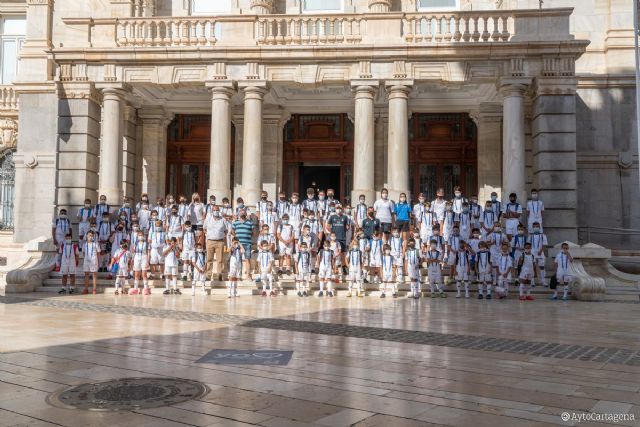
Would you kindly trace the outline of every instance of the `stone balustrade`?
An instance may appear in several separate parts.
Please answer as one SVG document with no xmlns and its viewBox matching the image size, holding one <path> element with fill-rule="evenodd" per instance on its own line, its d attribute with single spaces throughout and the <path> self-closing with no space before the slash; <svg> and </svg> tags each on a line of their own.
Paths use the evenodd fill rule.
<svg viewBox="0 0 640 427">
<path fill-rule="evenodd" d="M 464 11 L 429 13 L 376 12 L 357 14 L 311 14 L 279 15 L 267 14 L 184 17 L 143 17 L 98 19 L 84 18 L 66 18 L 62 21 L 76 30 L 74 34 L 85 31 L 87 38 L 77 36 L 66 46 L 81 47 L 112 47 L 114 43 L 121 47 L 214 46 L 246 46 L 309 45 L 352 45 L 449 44 L 456 43 L 465 44 L 572 40 L 573 36 L 569 32 L 569 21 L 573 8 L 529 10 Z M 372 0 L 370 4 L 376 8 L 386 2 Z M 261 7 L 270 3 L 261 1 Z"/>
<path fill-rule="evenodd" d="M 0 85 L 0 110 L 18 110 L 18 97 L 15 90 L 13 86 L 9 85 Z"/>
<path fill-rule="evenodd" d="M 117 20 L 117 37 L 116 42 L 118 46 L 152 47 L 157 46 L 211 46 L 216 44 L 216 19 L 212 17 L 186 17 L 174 18 L 169 17 L 165 18 L 134 18 Z"/>
<path fill-rule="evenodd" d="M 333 44 L 360 43 L 362 39 L 365 17 L 361 15 L 350 15 L 342 15 L 297 16 L 287 16 L 283 15 L 258 18 L 256 25 L 256 44 L 261 45 L 290 45 Z"/>
</svg>

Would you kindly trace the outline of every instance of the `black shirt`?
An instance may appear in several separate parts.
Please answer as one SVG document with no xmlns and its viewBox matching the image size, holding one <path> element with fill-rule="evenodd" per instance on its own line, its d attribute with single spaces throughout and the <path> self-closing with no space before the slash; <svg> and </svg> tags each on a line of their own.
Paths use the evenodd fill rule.
<svg viewBox="0 0 640 427">
<path fill-rule="evenodd" d="M 336 234 L 336 239 L 343 241 L 346 239 L 346 235 L 347 227 L 349 223 L 349 218 L 345 215 L 339 215 L 335 214 L 330 217 L 328 221 L 329 226 L 331 232 Z"/>
<path fill-rule="evenodd" d="M 379 230 L 380 226 L 380 222 L 379 220 L 375 218 L 370 218 L 368 217 L 363 220 L 362 227 L 365 237 L 369 238 L 370 240 L 372 237 L 374 232 Z"/>
</svg>

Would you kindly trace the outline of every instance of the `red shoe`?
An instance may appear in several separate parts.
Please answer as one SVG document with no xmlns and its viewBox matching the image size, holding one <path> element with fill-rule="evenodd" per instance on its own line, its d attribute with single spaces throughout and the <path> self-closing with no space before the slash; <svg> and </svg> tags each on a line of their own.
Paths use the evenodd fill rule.
<svg viewBox="0 0 640 427">
<path fill-rule="evenodd" d="M 151 293 L 149 288 L 144 288 L 142 294 L 145 295 L 150 295 Z"/>
<path fill-rule="evenodd" d="M 277 296 L 275 295 L 277 294 L 273 291 L 271 291 L 269 295 L 273 297 Z"/>
<path fill-rule="evenodd" d="M 133 289 L 127 293 L 130 295 L 138 295 L 140 293 L 138 289 Z"/>
<path fill-rule="evenodd" d="M 266 291 L 262 291 L 262 294 L 260 294 L 264 297 L 268 296 L 267 295 Z"/>
<path fill-rule="evenodd" d="M 519 296 L 519 300 L 521 301 L 525 301 L 526 299 L 526 297 L 524 296 Z"/>
<path fill-rule="evenodd" d="M 113 278 L 112 274 L 108 274 L 107 277 L 108 280 L 112 280 Z"/>
<path fill-rule="evenodd" d="M 86 288 L 84 288 L 82 292 L 83 295 L 85 295 L 89 293 L 88 289 Z"/>
<path fill-rule="evenodd" d="M 526 295 L 526 300 L 531 301 L 533 301 L 535 299 L 532 295 L 528 295 L 527 297 Z"/>
<path fill-rule="evenodd" d="M 52 271 L 59 272 L 60 270 L 60 266 L 55 266 L 54 270 Z"/>
<path fill-rule="evenodd" d="M 92 294 L 95 294 L 93 295 L 97 294 L 97 290 L 95 289 L 93 289 Z"/>
</svg>

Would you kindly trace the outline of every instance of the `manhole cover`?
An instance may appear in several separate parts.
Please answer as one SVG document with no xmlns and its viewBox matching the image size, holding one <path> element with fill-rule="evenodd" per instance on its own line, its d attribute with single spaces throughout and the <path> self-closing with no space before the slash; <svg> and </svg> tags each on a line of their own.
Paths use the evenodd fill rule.
<svg viewBox="0 0 640 427">
<path fill-rule="evenodd" d="M 54 393 L 48 397 L 48 402 L 55 406 L 71 409 L 106 411 L 116 411 L 167 406 L 190 400 L 199 398 L 206 394 L 209 390 L 204 384 L 189 380 L 173 378 L 125 378 L 84 384 L 70 387 Z"/>
</svg>

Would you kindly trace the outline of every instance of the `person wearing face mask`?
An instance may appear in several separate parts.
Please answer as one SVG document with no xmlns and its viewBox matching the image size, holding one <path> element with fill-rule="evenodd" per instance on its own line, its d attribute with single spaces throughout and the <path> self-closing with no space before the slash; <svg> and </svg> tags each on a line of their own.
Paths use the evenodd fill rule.
<svg viewBox="0 0 640 427">
<path fill-rule="evenodd" d="M 238 212 L 238 219 L 232 223 L 231 227 L 234 235 L 238 239 L 245 250 L 243 264 L 243 269 L 245 276 L 243 279 L 250 279 L 250 263 L 252 247 L 256 233 L 256 225 L 250 217 L 250 212 L 246 209 L 240 209 Z"/>
<path fill-rule="evenodd" d="M 367 215 L 362 224 L 362 230 L 365 237 L 371 241 L 373 237 L 374 233 L 380 231 L 380 221 L 375 217 L 375 213 L 371 206 L 368 210 Z"/>
<path fill-rule="evenodd" d="M 408 242 L 406 251 L 404 257 L 404 263 L 405 273 L 410 282 L 410 292 L 408 297 L 416 299 L 419 299 L 421 291 L 420 286 L 420 271 L 421 259 L 420 252 L 416 245 L 415 241 L 412 240 Z"/>
<path fill-rule="evenodd" d="M 466 241 L 468 240 L 471 234 L 472 222 L 472 215 L 469 207 L 469 203 L 465 202 L 462 205 L 462 210 L 457 216 L 460 233 L 461 238 Z"/>
<path fill-rule="evenodd" d="M 445 211 L 443 215 L 441 225 L 442 235 L 446 241 L 448 240 L 453 230 L 454 226 L 458 220 L 458 217 L 452 209 L 452 203 L 448 201 L 445 204 Z"/>
<path fill-rule="evenodd" d="M 208 204 L 205 207 L 205 220 L 207 216 L 211 215 L 213 211 L 213 207 L 216 206 L 216 199 L 215 195 L 210 195 Z M 225 199 L 227 199 L 227 203 L 229 202 L 228 198 Z M 223 200 L 223 205 L 224 203 L 224 198 Z M 230 203 L 229 206 L 230 208 Z"/>
<path fill-rule="evenodd" d="M 531 244 L 527 243 L 524 248 L 523 252 L 518 260 L 519 277 L 519 297 L 520 301 L 532 300 L 534 299 L 531 293 L 531 284 L 537 277 L 537 273 L 535 257 L 531 252 Z"/>
<path fill-rule="evenodd" d="M 393 258 L 393 267 L 395 279 L 399 282 L 403 282 L 403 268 L 404 264 L 403 260 L 407 242 L 402 236 L 397 228 L 393 227 L 391 231 L 391 236 L 388 242 L 391 252 L 390 252 Z"/>
<path fill-rule="evenodd" d="M 373 207 L 375 212 L 375 217 L 380 221 L 380 229 L 383 234 L 385 243 L 388 240 L 392 225 L 395 220 L 395 203 L 391 200 L 389 200 L 387 188 L 383 188 L 381 191 L 381 198 L 375 202 Z"/>
<path fill-rule="evenodd" d="M 115 227 L 113 225 L 109 220 L 109 214 L 105 212 L 102 217 L 102 221 L 98 225 L 97 233 L 100 245 L 100 264 L 103 271 L 107 272 L 107 266 L 112 249 L 111 241 L 112 241 L 111 237 L 115 231 Z M 112 279 L 111 274 L 109 274 L 107 278 Z"/>
<path fill-rule="evenodd" d="M 435 214 L 431 210 L 431 202 L 425 201 L 423 205 L 423 209 L 417 219 L 418 226 L 417 229 L 419 232 L 421 238 L 424 242 L 428 242 L 431 238 L 434 225 L 437 225 L 437 222 L 435 218 Z"/>
<path fill-rule="evenodd" d="M 75 291 L 75 285 L 76 271 L 79 257 L 77 244 L 73 243 L 71 230 L 69 229 L 62 241 L 58 252 L 60 256 L 60 272 L 62 276 L 62 289 L 57 293 L 62 294 L 68 293 L 72 295 Z M 68 284 L 68 279 L 71 283 L 71 289 Z"/>
<path fill-rule="evenodd" d="M 501 224 L 497 221 L 494 225 L 493 231 L 487 237 L 487 241 L 490 246 L 491 258 L 491 262 L 494 267 L 494 285 L 498 285 L 499 272 L 498 271 L 498 262 L 501 255 L 501 247 L 506 244 L 508 247 L 509 241 L 506 235 L 502 231 Z"/>
<path fill-rule="evenodd" d="M 469 203 L 469 207 L 472 218 L 471 224 L 472 228 L 480 228 L 480 217 L 482 213 L 482 207 L 478 203 L 478 199 L 477 195 L 472 195 Z"/>
<path fill-rule="evenodd" d="M 146 235 L 148 234 L 151 227 L 151 212 L 149 209 L 149 203 L 143 203 L 137 213 L 138 217 L 138 223 L 142 232 Z"/>
<path fill-rule="evenodd" d="M 363 277 L 364 279 L 364 265 L 363 254 L 360 248 L 358 240 L 353 240 L 350 246 L 350 248 L 346 256 L 346 261 L 348 269 L 347 282 L 348 280 L 348 290 L 347 297 L 351 297 L 355 293 L 357 297 L 362 297 L 364 294 Z"/>
<path fill-rule="evenodd" d="M 76 217 L 78 221 L 78 232 L 79 242 L 82 249 L 82 245 L 85 240 L 85 236 L 89 230 L 89 226 L 91 218 L 93 217 L 94 211 L 91 205 L 91 199 L 85 199 L 83 207 L 79 208 Z"/>
<path fill-rule="evenodd" d="M 182 237 L 185 221 L 183 217 L 179 215 L 179 211 L 177 206 L 173 206 L 171 209 L 170 215 L 167 220 L 167 234 L 169 238 L 176 238 L 180 246 Z"/>
<path fill-rule="evenodd" d="M 569 284 L 574 280 L 573 271 L 573 258 L 570 253 L 569 246 L 566 242 L 561 244 L 561 250 L 554 259 L 553 269 L 555 272 L 557 282 L 557 286 L 563 285 L 563 294 L 562 301 L 568 301 Z M 558 300 L 558 291 L 557 287 L 553 291 L 553 295 L 549 298 L 552 300 Z"/>
<path fill-rule="evenodd" d="M 162 222 L 159 218 L 156 218 L 154 227 L 149 232 L 147 241 L 150 247 L 150 256 L 149 260 L 150 266 L 150 272 L 148 275 L 149 279 L 153 279 L 153 273 L 157 273 L 160 277 L 162 276 L 164 260 L 162 253 L 163 246 L 166 239 L 166 234 L 163 229 Z"/>
<path fill-rule="evenodd" d="M 140 281 L 143 280 L 143 295 L 150 295 L 150 290 L 148 284 L 149 254 L 148 243 L 144 238 L 143 232 L 141 230 L 137 230 L 134 235 L 136 240 L 132 239 L 130 247 L 132 253 L 133 261 L 134 289 L 129 292 L 130 295 L 136 295 L 140 293 L 139 288 Z"/>
<path fill-rule="evenodd" d="M 506 234 L 510 240 L 517 232 L 517 228 L 520 223 L 520 219 L 522 215 L 522 207 L 517 201 L 517 196 L 514 192 L 509 195 L 509 203 L 505 204 L 503 210 L 503 216 L 505 219 L 505 224 Z"/>
<path fill-rule="evenodd" d="M 486 290 L 486 299 L 492 299 L 492 281 L 493 283 L 492 275 L 493 267 L 491 261 L 491 255 L 486 242 L 482 241 L 479 244 L 479 249 L 476 255 L 475 269 L 478 286 L 478 299 L 485 299 L 485 288 Z"/>
<path fill-rule="evenodd" d="M 278 270 L 278 274 L 283 274 L 281 273 L 290 274 L 291 272 L 291 260 L 295 243 L 295 231 L 294 227 L 290 222 L 289 215 L 285 213 L 280 224 L 279 224 L 277 232 L 278 250 L 280 257 L 280 265 Z"/>
<path fill-rule="evenodd" d="M 446 251 L 445 259 L 451 270 L 451 274 L 450 278 L 452 279 L 456 277 L 456 270 L 458 255 L 458 253 L 461 249 L 461 242 L 462 240 L 459 233 L 459 227 L 456 225 L 454 225 L 452 233 L 446 241 Z"/>
<path fill-rule="evenodd" d="M 200 285 L 202 294 L 205 295 L 207 294 L 206 287 L 206 255 L 202 244 L 198 242 L 195 246 L 195 250 L 190 261 L 193 268 L 192 296 L 195 295 L 195 289 Z"/>
<path fill-rule="evenodd" d="M 154 210 L 158 213 L 158 218 L 162 220 L 163 224 L 163 226 L 166 226 L 166 221 L 169 214 L 170 216 L 170 210 L 167 209 L 163 198 L 159 197 L 156 200 L 156 205 Z"/>
<path fill-rule="evenodd" d="M 336 251 L 335 255 L 338 259 L 336 264 L 343 265 L 342 255 L 346 251 L 347 233 L 350 228 L 350 220 L 343 212 L 342 206 L 338 205 L 334 214 L 329 217 L 325 225 L 325 233 L 328 235 L 334 235 L 339 246 Z"/>
<path fill-rule="evenodd" d="M 213 281 L 214 262 L 215 264 L 215 270 L 218 280 L 221 280 L 223 265 L 223 259 L 227 233 L 229 228 L 227 221 L 222 217 L 219 206 L 212 206 L 211 214 L 206 216 L 203 226 L 206 244 L 207 276 Z"/>
<path fill-rule="evenodd" d="M 341 243 L 337 239 L 336 234 L 332 232 L 329 236 L 330 248 L 333 252 L 334 256 L 334 277 L 333 281 L 339 284 L 341 275 L 340 272 L 342 266 L 344 265 L 343 260 L 344 251 L 342 249 Z"/>
<path fill-rule="evenodd" d="M 177 238 L 167 236 L 162 251 L 165 265 L 164 266 L 165 288 L 164 295 L 174 294 L 181 295 L 181 292 L 177 285 L 178 264 L 178 260 L 180 256 L 180 250 Z"/>
<path fill-rule="evenodd" d="M 222 216 L 223 217 L 229 221 L 231 221 L 234 215 L 234 211 L 231 204 L 230 200 L 227 196 L 222 198 L 222 203 L 220 207 L 220 212 Z"/>
<path fill-rule="evenodd" d="M 335 266 L 335 257 L 333 252 L 330 247 L 330 241 L 326 240 L 319 252 L 316 261 L 316 270 L 318 271 L 319 291 L 318 296 L 320 297 L 324 296 L 325 285 L 327 289 L 327 296 L 333 297 L 333 289 L 332 287 L 333 273 Z"/>
<path fill-rule="evenodd" d="M 531 199 L 527 203 L 526 211 L 527 211 L 528 232 L 531 233 L 533 232 L 533 225 L 536 221 L 538 223 L 541 230 L 543 229 L 543 221 L 544 205 L 543 201 L 539 199 L 539 194 L 537 189 L 531 189 Z"/>
<path fill-rule="evenodd" d="M 442 267 L 443 255 L 442 251 L 438 250 L 438 244 L 436 240 L 431 240 L 429 244 L 429 249 L 425 252 L 424 257 L 427 264 L 427 277 L 429 284 L 431 298 L 435 298 L 438 295 L 443 298 L 447 297 L 443 290 Z"/>
<path fill-rule="evenodd" d="M 467 199 L 463 197 L 461 187 L 457 186 L 455 187 L 454 188 L 454 197 L 451 201 L 452 205 L 452 209 L 456 214 L 460 214 L 462 212 L 464 203 L 468 203 Z"/>
<path fill-rule="evenodd" d="M 325 193 L 323 190 L 319 190 L 318 195 L 318 203 L 317 201 L 318 212 L 321 217 L 325 219 L 328 214 L 329 210 L 329 204 L 327 200 L 326 199 Z"/>
<path fill-rule="evenodd" d="M 130 221 L 131 217 L 133 213 L 133 209 L 131 206 L 131 202 L 129 198 L 127 197 L 123 197 L 123 201 L 122 205 L 118 210 L 117 214 L 120 218 L 123 214 L 125 216 L 127 221 Z"/>
<path fill-rule="evenodd" d="M 234 237 L 231 241 L 229 248 L 229 252 L 227 282 L 228 298 L 237 297 L 237 282 L 242 279 L 243 274 L 242 271 L 242 267 L 244 256 L 244 248 L 240 243 L 238 239 Z"/>
<path fill-rule="evenodd" d="M 376 283 L 381 284 L 381 274 L 380 270 L 382 266 L 382 258 L 384 250 L 380 231 L 375 230 L 372 237 L 370 241 L 369 262 L 369 271 L 371 278 L 372 283 Z"/>
<path fill-rule="evenodd" d="M 99 202 L 95 205 L 94 210 L 94 214 L 99 225 L 103 217 L 104 219 L 104 214 L 107 213 L 107 219 L 110 220 L 112 211 L 111 207 L 107 203 L 107 199 L 105 195 L 99 195 Z"/>
<path fill-rule="evenodd" d="M 434 225 L 432 229 L 432 233 L 430 241 L 435 241 L 437 245 L 437 250 L 441 252 L 444 256 L 446 240 L 440 235 L 440 226 L 436 224 L 437 225 Z"/>
<path fill-rule="evenodd" d="M 137 202 L 135 207 L 136 211 L 139 211 L 141 208 L 143 204 L 147 204 L 149 210 L 153 209 L 152 208 L 149 198 L 147 193 L 142 193 L 141 196 L 140 201 Z"/>
<path fill-rule="evenodd" d="M 441 225 L 441 232 L 442 230 L 442 225 L 444 221 L 444 214 L 447 201 L 444 198 L 444 188 L 438 188 L 436 192 L 436 199 L 432 201 L 431 205 L 431 209 L 434 214 L 436 222 Z"/>
<path fill-rule="evenodd" d="M 71 224 L 68 218 L 66 209 L 63 208 L 59 210 L 58 216 L 54 220 L 52 224 L 52 235 L 53 243 L 58 251 L 64 241 L 67 234 L 71 229 Z M 56 258 L 56 264 L 55 271 L 60 271 L 60 258 L 59 254 Z"/>
<path fill-rule="evenodd" d="M 200 195 L 197 193 L 193 193 L 191 197 L 191 202 L 188 208 L 189 212 L 188 217 L 192 224 L 193 229 L 196 237 L 196 241 L 202 244 L 204 242 L 202 229 L 205 217 L 205 206 L 200 200 Z"/>
<path fill-rule="evenodd" d="M 190 215 L 190 211 L 188 203 L 187 205 L 187 200 L 185 196 L 180 195 L 178 201 L 179 199 L 179 203 L 177 205 L 178 211 L 178 215 L 182 217 L 184 221 L 191 220 Z"/>
<path fill-rule="evenodd" d="M 399 202 L 394 205 L 394 210 L 395 226 L 401 234 L 403 238 L 406 242 L 410 226 L 411 213 L 412 211 L 410 206 L 407 201 L 407 197 L 405 193 L 401 193 L 399 197 Z"/>
<path fill-rule="evenodd" d="M 300 230 L 302 219 L 302 206 L 299 202 L 299 193 L 293 193 L 291 197 L 291 202 L 288 206 L 287 213 L 289 217 L 289 223 L 293 226 L 294 232 L 294 240 L 298 238 Z"/>
<path fill-rule="evenodd" d="M 268 199 L 268 192 L 266 191 L 261 191 L 260 195 L 260 199 L 257 203 L 256 206 L 256 210 L 257 216 L 259 220 L 265 215 L 268 210 L 268 204 L 271 203 Z"/>
<path fill-rule="evenodd" d="M 477 228 L 473 228 L 471 232 L 470 238 L 466 241 L 470 255 L 470 261 L 471 265 L 470 266 L 471 270 L 470 274 L 471 274 L 470 280 L 474 282 L 477 278 L 475 275 L 475 268 L 476 256 L 479 251 L 479 246 L 481 241 L 480 238 L 480 230 Z"/>
<path fill-rule="evenodd" d="M 319 244 L 319 240 L 317 234 L 313 233 L 309 224 L 303 225 L 302 233 L 300 237 L 298 246 L 296 249 L 297 251 L 301 250 L 302 243 L 306 243 L 306 247 L 310 254 L 311 258 L 311 265 L 314 265 L 315 258 L 317 254 Z"/>
<path fill-rule="evenodd" d="M 490 201 L 492 210 L 496 216 L 497 217 L 497 221 L 500 221 L 503 213 L 502 203 L 499 199 L 498 201 L 498 195 L 495 191 L 491 193 L 490 197 Z"/>
<path fill-rule="evenodd" d="M 128 294 L 128 279 L 131 261 L 131 255 L 128 249 L 128 245 L 126 241 L 122 241 L 120 245 L 109 263 L 109 271 L 115 270 L 116 275 L 115 282 L 115 295 L 120 295 L 120 288 L 122 288 L 122 294 Z"/>
<path fill-rule="evenodd" d="M 307 198 L 302 202 L 302 206 L 304 210 L 305 209 L 310 213 L 312 213 L 317 214 L 318 210 L 318 204 L 316 199 L 315 198 L 315 192 L 313 188 L 308 188 L 306 192 L 307 196 Z"/>
<path fill-rule="evenodd" d="M 548 286 L 545 279 L 545 255 L 544 251 L 548 244 L 547 236 L 542 231 L 541 225 L 537 222 L 532 223 L 532 233 L 528 236 L 527 241 L 532 247 L 532 252 L 535 258 L 538 271 L 536 282 L 544 287 Z M 532 287 L 536 286 L 534 281 Z"/>
<path fill-rule="evenodd" d="M 509 253 L 509 247 L 508 243 L 503 243 L 500 248 L 500 254 L 496 260 L 497 275 L 498 277 L 496 291 L 499 299 L 504 299 L 508 297 L 509 285 L 512 278 L 513 263 L 513 259 Z"/>
<path fill-rule="evenodd" d="M 411 215 L 412 217 L 412 221 L 411 228 L 419 230 L 420 228 L 420 220 L 423 214 L 426 210 L 425 206 L 426 200 L 424 193 L 419 193 L 418 196 L 417 203 L 414 204 Z"/>
<path fill-rule="evenodd" d="M 455 257 L 456 275 L 455 273 L 457 291 L 456 298 L 461 298 L 461 289 L 464 284 L 465 298 L 470 298 L 469 288 L 470 268 L 470 255 L 465 242 L 461 239 L 460 245 Z"/>
<path fill-rule="evenodd" d="M 299 250 L 296 252 L 294 268 L 295 268 L 296 278 L 295 283 L 298 297 L 308 297 L 310 290 L 309 285 L 311 273 L 312 257 L 306 242 L 302 241 L 299 246 Z"/>
<path fill-rule="evenodd" d="M 366 198 L 364 194 L 359 194 L 358 204 L 354 208 L 354 217 L 357 230 L 358 229 L 362 229 L 363 222 L 367 217 L 368 206 L 366 202 Z"/>
<path fill-rule="evenodd" d="M 481 228 L 481 232 L 483 240 L 486 240 L 493 230 L 494 224 L 499 221 L 498 217 L 493 210 L 491 202 L 487 201 L 485 205 L 485 208 L 480 217 Z"/>
<path fill-rule="evenodd" d="M 185 221 L 184 228 L 179 240 L 178 240 L 181 252 L 181 257 L 183 268 L 182 280 L 192 280 L 192 271 L 193 267 L 191 263 L 194 254 L 196 243 L 196 238 L 191 221 Z"/>
<path fill-rule="evenodd" d="M 95 231 L 88 231 L 86 235 L 86 240 L 82 248 L 83 256 L 84 286 L 82 294 L 88 294 L 89 278 L 91 275 L 93 287 L 93 294 L 97 294 L 97 281 L 98 263 L 99 245 L 96 239 Z"/>
<path fill-rule="evenodd" d="M 335 193 L 334 189 L 330 188 L 328 189 L 327 190 L 327 199 L 328 203 L 337 203 L 337 201 L 334 197 Z"/>
<path fill-rule="evenodd" d="M 383 248 L 382 263 L 382 281 L 379 288 L 381 293 L 380 298 L 386 298 L 386 292 L 391 289 L 393 297 L 397 299 L 397 284 L 394 280 L 394 258 L 391 252 L 391 248 L 389 244 L 385 244 Z"/>
<path fill-rule="evenodd" d="M 511 238 L 510 242 L 511 248 L 511 252 L 512 256 L 516 262 L 519 260 L 524 250 L 525 245 L 527 240 L 525 233 L 525 227 L 520 223 L 517 228 L 517 233 Z"/>
<path fill-rule="evenodd" d="M 120 247 L 120 243 L 127 240 L 127 234 L 123 223 L 118 223 L 115 227 L 115 231 L 111 235 L 109 239 L 111 246 L 111 255 L 112 257 Z"/>
</svg>

